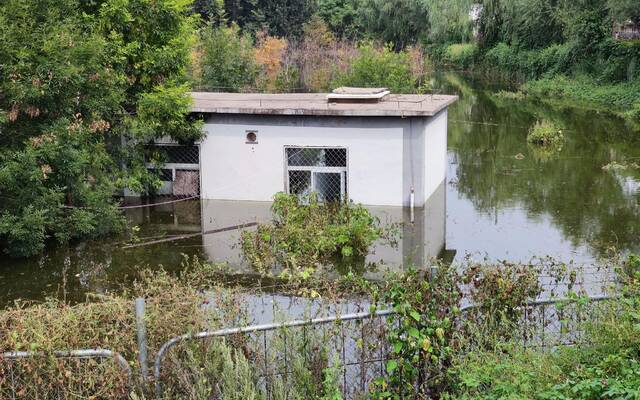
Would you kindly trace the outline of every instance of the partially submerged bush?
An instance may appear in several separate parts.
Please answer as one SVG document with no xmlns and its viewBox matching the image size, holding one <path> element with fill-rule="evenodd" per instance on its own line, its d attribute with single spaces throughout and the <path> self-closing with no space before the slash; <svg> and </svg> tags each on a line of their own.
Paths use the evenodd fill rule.
<svg viewBox="0 0 640 400">
<path fill-rule="evenodd" d="M 363 206 L 346 203 L 320 203 L 313 194 L 308 199 L 308 204 L 302 201 L 295 195 L 278 193 L 272 206 L 274 218 L 273 223 L 259 225 L 255 231 L 246 231 L 242 233 L 240 244 L 245 259 L 255 270 L 268 274 L 274 268 L 279 267 L 290 273 L 307 273 L 319 266 L 331 264 L 337 258 L 362 257 L 366 255 L 371 245 L 385 234 L 378 219 L 372 216 Z"/>
<path fill-rule="evenodd" d="M 545 146 L 560 146 L 564 139 L 562 130 L 555 126 L 553 123 L 546 120 L 537 121 L 530 129 L 527 136 L 527 143 Z"/>
</svg>

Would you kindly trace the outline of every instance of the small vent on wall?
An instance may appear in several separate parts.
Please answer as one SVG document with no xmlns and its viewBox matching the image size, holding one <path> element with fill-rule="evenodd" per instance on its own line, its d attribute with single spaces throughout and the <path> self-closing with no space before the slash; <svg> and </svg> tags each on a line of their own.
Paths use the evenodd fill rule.
<svg viewBox="0 0 640 400">
<path fill-rule="evenodd" d="M 335 89 L 327 95 L 327 101 L 330 102 L 363 103 L 376 103 L 380 101 L 385 97 L 391 93 L 387 88 L 369 88 L 347 87 L 340 87 Z"/>
</svg>

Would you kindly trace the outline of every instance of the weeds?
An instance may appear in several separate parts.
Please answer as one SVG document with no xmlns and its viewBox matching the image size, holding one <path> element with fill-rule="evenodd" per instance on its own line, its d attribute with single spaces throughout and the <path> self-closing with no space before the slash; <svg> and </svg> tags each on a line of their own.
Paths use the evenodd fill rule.
<svg viewBox="0 0 640 400">
<path fill-rule="evenodd" d="M 543 260 L 534 265 L 472 263 L 454 267 L 441 266 L 434 276 L 415 271 L 387 275 L 383 281 L 372 282 L 352 274 L 331 281 L 315 276 L 306 280 L 281 281 L 277 293 L 293 293 L 315 299 L 322 297 L 325 305 L 354 300 L 354 293 L 374 309 L 391 307 L 396 313 L 385 322 L 368 318 L 350 326 L 329 324 L 320 329 L 279 329 L 264 335 L 254 333 L 181 343 L 168 352 L 162 371 L 162 384 L 167 398 L 193 399 L 212 398 L 246 398 L 311 399 L 337 400 L 346 393 L 369 386 L 373 398 L 496 398 L 501 393 L 525 399 L 540 389 L 551 398 L 572 398 L 571 386 L 576 384 L 595 397 L 610 393 L 633 395 L 637 376 L 638 319 L 640 262 L 634 255 L 625 262 L 617 262 L 622 301 L 592 304 L 576 294 L 570 304 L 545 313 L 575 332 L 581 332 L 581 348 L 556 347 L 556 353 L 523 349 L 523 342 L 534 346 L 540 338 L 537 328 L 544 320 L 530 320 L 527 303 L 544 294 L 565 297 L 574 293 L 579 278 L 572 268 Z M 109 348 L 124 355 L 137 372 L 133 298 L 143 295 L 147 300 L 147 325 L 152 359 L 161 343 L 173 336 L 193 331 L 250 324 L 247 296 L 265 294 L 259 290 L 233 290 L 225 267 L 192 260 L 179 278 L 163 273 L 144 272 L 133 287 L 120 295 L 87 302 L 72 307 L 52 300 L 40 305 L 20 305 L 0 313 L 0 351 L 27 349 L 44 351 L 90 347 Z M 123 379 L 115 365 L 88 360 L 59 360 L 48 357 L 0 365 L 0 395 L 7 397 L 17 393 L 30 398 L 69 398 L 73 395 L 107 398 L 150 398 L 150 388 L 138 381 L 131 385 Z M 359 364 L 380 357 L 384 362 L 384 373 L 367 369 L 357 387 L 345 373 L 349 356 Z M 556 285 L 562 293 L 539 286 L 542 279 Z M 460 311 L 469 300 L 474 307 Z M 589 383 L 607 381 L 589 389 Z M 8 379 L 18 374 L 19 382 Z M 338 377 L 344 373 L 345 386 Z"/>
<path fill-rule="evenodd" d="M 297 196 L 281 193 L 276 195 L 272 208 L 274 219 L 273 223 L 259 225 L 255 231 L 246 231 L 242 233 L 240 245 L 246 260 L 256 271 L 268 274 L 279 267 L 286 275 L 302 275 L 308 277 L 320 266 L 333 264 L 339 259 L 351 259 L 365 256 L 373 242 L 390 234 L 381 228 L 379 221 L 362 206 L 345 203 L 320 203 L 315 196 L 311 195 L 308 200 L 308 204 L 303 204 Z"/>
<path fill-rule="evenodd" d="M 561 129 L 557 127 L 551 122 L 546 120 L 538 121 L 530 128 L 527 137 L 527 142 L 536 145 L 553 147 L 557 148 L 561 146 L 562 142 L 565 140 Z"/>
</svg>

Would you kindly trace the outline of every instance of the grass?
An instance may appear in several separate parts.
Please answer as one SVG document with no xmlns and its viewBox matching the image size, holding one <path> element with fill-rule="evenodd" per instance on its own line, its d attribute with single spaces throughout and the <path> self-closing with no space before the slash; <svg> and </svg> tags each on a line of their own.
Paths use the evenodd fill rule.
<svg viewBox="0 0 640 400">
<path fill-rule="evenodd" d="M 502 263 L 495 265 L 476 263 L 448 268 L 441 266 L 438 277 L 430 279 L 414 271 L 388 275 L 380 281 L 372 282 L 350 274 L 337 280 L 315 275 L 306 280 L 283 281 L 277 293 L 304 296 L 331 304 L 357 294 L 368 304 L 392 306 L 397 312 L 396 323 L 382 334 L 384 339 L 393 341 L 393 326 L 405 327 L 409 336 L 426 335 L 419 348 L 408 347 L 410 356 L 405 362 L 414 362 L 417 373 L 408 377 L 419 381 L 420 371 L 431 371 L 419 364 L 430 360 L 439 352 L 438 363 L 429 364 L 438 370 L 438 381 L 430 380 L 421 394 L 443 389 L 450 398 L 526 398 L 540 387 L 553 398 L 571 398 L 572 382 L 583 386 L 606 379 L 614 389 L 631 395 L 638 376 L 638 353 L 640 326 L 638 291 L 640 259 L 631 256 L 626 264 L 614 263 L 636 283 L 624 285 L 625 302 L 603 311 L 598 325 L 586 325 L 590 336 L 586 346 L 558 351 L 558 355 L 524 350 L 512 343 L 530 328 L 516 325 L 522 315 L 522 304 L 540 293 L 539 275 L 551 277 L 562 287 L 575 271 L 553 263 L 526 265 Z M 164 272 L 142 272 L 133 287 L 118 295 L 87 298 L 86 302 L 71 307 L 54 299 L 38 304 L 20 304 L 0 312 L 0 351 L 27 350 L 44 351 L 92 347 L 113 349 L 130 361 L 134 372 L 138 372 L 133 298 L 146 298 L 150 360 L 154 357 L 160 345 L 170 338 L 188 332 L 249 324 L 247 295 L 263 295 L 265 288 L 232 287 L 225 267 L 189 260 L 182 275 L 172 276 Z M 326 330 L 280 331 L 269 337 L 270 354 L 260 355 L 262 335 L 238 335 L 177 345 L 166 355 L 162 380 L 168 398 L 185 399 L 219 398 L 264 399 L 266 394 L 260 376 L 270 375 L 269 388 L 275 398 L 340 399 L 340 365 L 330 357 L 338 348 L 326 348 L 328 343 L 338 343 L 341 331 L 336 324 L 329 324 Z M 142 384 L 138 376 L 134 385 L 126 382 L 113 365 L 73 360 L 62 361 L 46 357 L 16 364 L 0 363 L 0 398 L 11 397 L 50 399 L 69 398 L 141 399 L 151 397 L 151 385 Z M 357 349 L 379 355 L 381 350 L 370 340 L 380 331 L 379 320 L 367 318 L 357 328 L 357 332 L 370 332 L 362 343 L 356 342 Z M 459 298 L 453 296 L 461 290 L 478 306 L 461 318 Z M 391 387 L 387 377 L 381 376 L 380 397 Z M 445 322 L 460 329 L 448 331 L 438 325 Z M 273 373 L 285 369 L 288 365 L 287 378 Z M 202 307 L 215 297 L 215 307 Z M 286 361 L 280 356 L 286 348 L 290 357 Z M 458 267 L 467 272 L 459 276 Z M 15 383 L 10 376 L 19 376 Z"/>
<path fill-rule="evenodd" d="M 640 79 L 628 82 L 613 84 L 603 84 L 585 76 L 572 78 L 560 75 L 553 77 L 529 81 L 522 86 L 522 92 L 528 97 L 553 103 L 554 102 L 570 101 L 575 104 L 582 107 L 611 112 L 628 119 L 640 121 Z"/>
</svg>

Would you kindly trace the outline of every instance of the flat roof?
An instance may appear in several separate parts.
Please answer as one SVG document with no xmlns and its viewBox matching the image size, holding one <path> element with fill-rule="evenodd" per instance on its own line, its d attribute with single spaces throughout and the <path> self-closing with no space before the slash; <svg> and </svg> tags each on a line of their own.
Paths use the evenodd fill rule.
<svg viewBox="0 0 640 400">
<path fill-rule="evenodd" d="M 424 95 L 412 94 L 390 94 L 376 102 L 335 102 L 327 99 L 327 93 L 258 94 L 250 93 L 191 92 L 193 101 L 191 111 L 199 113 L 238 114 L 295 115 L 330 116 L 397 116 L 401 117 L 418 116 L 433 116 L 457 100 L 458 96 L 451 95 L 429 94 Z"/>
</svg>

